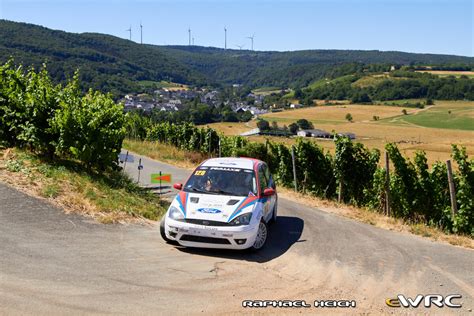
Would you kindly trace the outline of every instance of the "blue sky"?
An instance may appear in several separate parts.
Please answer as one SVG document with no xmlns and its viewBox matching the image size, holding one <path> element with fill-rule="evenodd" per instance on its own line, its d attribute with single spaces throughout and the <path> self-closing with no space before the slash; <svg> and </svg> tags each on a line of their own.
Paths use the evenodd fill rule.
<svg viewBox="0 0 474 316">
<path fill-rule="evenodd" d="M 224 47 L 224 25 L 228 30 L 228 47 L 236 49 L 238 44 L 250 49 L 250 40 L 245 37 L 255 34 L 255 50 L 346 49 L 389 50 L 474 56 L 473 23 L 473 0 L 314 0 L 273 0 L 208 0 L 200 1 L 186 0 L 130 1 L 108 0 L 103 1 L 45 0 L 0 0 L 0 18 L 16 21 L 27 22 L 72 32 L 98 32 L 128 38 L 127 30 L 131 24 L 133 40 L 140 42 L 140 20 L 144 26 L 143 35 L 145 43 L 162 45 L 178 44 L 183 45 L 188 43 L 188 27 L 190 27 L 196 45 Z"/>
</svg>

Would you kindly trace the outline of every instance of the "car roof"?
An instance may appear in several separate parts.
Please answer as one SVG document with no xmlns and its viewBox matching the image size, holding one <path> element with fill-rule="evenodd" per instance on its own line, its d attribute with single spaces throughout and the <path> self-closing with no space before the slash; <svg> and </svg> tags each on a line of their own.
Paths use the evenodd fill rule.
<svg viewBox="0 0 474 316">
<path fill-rule="evenodd" d="M 201 166 L 208 167 L 227 167 L 234 168 L 249 169 L 253 170 L 254 169 L 254 165 L 260 162 L 260 160 L 249 158 L 224 157 L 222 158 L 212 158 L 207 160 L 201 164 Z"/>
</svg>

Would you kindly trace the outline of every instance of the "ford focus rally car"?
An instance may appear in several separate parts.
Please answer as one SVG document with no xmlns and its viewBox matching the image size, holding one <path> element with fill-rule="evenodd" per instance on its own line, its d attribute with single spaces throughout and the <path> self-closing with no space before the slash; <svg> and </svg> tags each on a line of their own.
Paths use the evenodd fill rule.
<svg viewBox="0 0 474 316">
<path fill-rule="evenodd" d="M 267 240 L 268 230 L 267 224 L 276 221 L 277 215 L 277 196 L 275 184 L 267 165 L 260 160 L 248 158 L 214 158 L 205 161 L 197 167 L 184 185 L 179 183 L 175 184 L 174 188 L 180 190 L 176 197 L 171 204 L 160 225 L 160 233 L 167 242 L 174 241 L 183 246 L 211 248 L 246 249 L 258 250 L 262 248 Z"/>
</svg>

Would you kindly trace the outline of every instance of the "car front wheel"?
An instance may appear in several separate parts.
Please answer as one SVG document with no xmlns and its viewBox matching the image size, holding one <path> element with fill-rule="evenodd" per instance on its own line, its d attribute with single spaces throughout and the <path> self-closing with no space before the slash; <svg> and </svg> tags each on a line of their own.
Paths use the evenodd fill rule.
<svg viewBox="0 0 474 316">
<path fill-rule="evenodd" d="M 268 233 L 268 229 L 266 224 L 263 220 L 259 223 L 259 227 L 258 229 L 256 238 L 254 243 L 250 249 L 253 251 L 255 251 L 259 250 L 264 247 L 265 244 L 267 239 Z"/>
<path fill-rule="evenodd" d="M 172 242 L 171 241 L 166 235 L 165 230 L 165 218 L 163 218 L 160 223 L 160 233 L 162 238 L 168 243 Z"/>
</svg>

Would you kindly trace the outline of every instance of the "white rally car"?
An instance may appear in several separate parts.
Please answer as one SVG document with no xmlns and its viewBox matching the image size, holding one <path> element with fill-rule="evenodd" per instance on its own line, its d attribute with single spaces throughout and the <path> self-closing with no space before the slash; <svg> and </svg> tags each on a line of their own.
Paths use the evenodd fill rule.
<svg viewBox="0 0 474 316">
<path fill-rule="evenodd" d="M 268 235 L 268 229 L 267 224 L 276 220 L 277 214 L 277 195 L 274 181 L 266 163 L 256 159 L 246 158 L 214 158 L 205 161 L 197 167 L 184 185 L 177 183 L 173 188 L 181 190 L 171 204 L 160 225 L 160 231 L 163 238 L 167 241 L 177 241 L 181 246 L 211 248 L 246 249 L 258 250 L 264 246 Z"/>
</svg>

